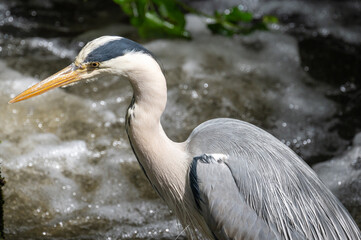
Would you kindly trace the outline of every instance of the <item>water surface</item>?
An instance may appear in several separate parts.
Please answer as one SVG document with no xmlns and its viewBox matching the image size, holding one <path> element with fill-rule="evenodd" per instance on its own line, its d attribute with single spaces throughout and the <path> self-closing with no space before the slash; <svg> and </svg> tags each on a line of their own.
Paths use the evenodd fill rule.
<svg viewBox="0 0 361 240">
<path fill-rule="evenodd" d="M 132 95 L 132 89 L 125 80 L 117 78 L 105 78 L 89 83 L 82 83 L 63 89 L 58 89 L 24 102 L 8 105 L 9 100 L 24 89 L 71 63 L 79 50 L 89 40 L 105 34 L 126 36 L 134 39 L 135 31 L 127 25 L 110 22 L 100 27 L 79 24 L 79 18 L 75 29 L 65 23 L 60 30 L 30 17 L 21 17 L 22 11 L 15 12 L 9 3 L 0 3 L 2 28 L 0 35 L 0 113 L 0 157 L 3 175 L 7 182 L 4 188 L 5 233 L 9 239 L 174 239 L 178 236 L 182 238 L 182 228 L 164 203 L 158 198 L 143 175 L 130 148 L 124 128 L 124 116 Z M 361 126 L 355 115 L 358 104 L 351 104 L 359 93 L 359 76 L 351 62 L 359 61 L 360 29 L 350 24 L 343 24 L 345 13 L 360 10 L 359 4 L 351 2 L 341 6 L 348 9 L 339 9 L 339 22 L 334 15 L 339 4 L 326 2 L 315 4 L 323 9 L 321 14 L 316 14 L 315 5 L 310 1 L 286 3 L 282 1 L 262 2 L 242 1 L 245 7 L 259 14 L 270 13 L 278 15 L 283 23 L 272 27 L 272 31 L 254 33 L 250 35 L 231 38 L 211 35 L 204 26 L 204 21 L 193 16 L 188 16 L 190 30 L 193 36 L 192 41 L 178 40 L 154 40 L 143 44 L 158 57 L 168 82 L 168 101 L 162 122 L 169 137 L 177 141 L 184 141 L 193 128 L 205 120 L 218 117 L 230 117 L 248 121 L 271 132 L 310 163 L 324 161 L 343 152 L 350 144 L 350 140 Z M 324 72 L 328 69 L 334 73 L 339 71 L 331 61 L 335 56 L 334 52 L 344 54 L 350 71 L 332 81 L 322 78 Z M 321 68 L 314 59 L 324 42 L 328 42 L 331 49 L 338 43 L 342 46 L 332 52 L 326 48 L 330 62 Z M 30 25 L 39 36 L 34 36 L 26 30 Z M 42 34 L 47 26 L 48 34 Z M 54 19 L 50 17 L 45 20 L 50 22 Z"/>
</svg>

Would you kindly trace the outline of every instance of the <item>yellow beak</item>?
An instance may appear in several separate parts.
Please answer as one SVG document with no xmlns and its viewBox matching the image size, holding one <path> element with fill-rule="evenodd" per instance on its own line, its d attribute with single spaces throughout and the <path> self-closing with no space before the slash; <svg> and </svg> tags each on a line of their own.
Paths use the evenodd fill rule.
<svg viewBox="0 0 361 240">
<path fill-rule="evenodd" d="M 81 76 L 84 71 L 81 69 L 75 66 L 75 64 L 72 64 L 67 67 L 51 76 L 29 88 L 14 98 L 9 101 L 9 103 L 13 103 L 21 101 L 41 94 L 51 89 L 67 85 L 74 82 L 78 81 L 82 79 Z"/>
</svg>

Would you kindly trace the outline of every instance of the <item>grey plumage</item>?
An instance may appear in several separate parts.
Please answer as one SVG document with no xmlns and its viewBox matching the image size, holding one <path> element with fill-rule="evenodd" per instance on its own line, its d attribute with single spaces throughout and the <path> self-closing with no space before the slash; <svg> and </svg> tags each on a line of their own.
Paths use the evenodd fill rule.
<svg viewBox="0 0 361 240">
<path fill-rule="evenodd" d="M 202 161 L 196 158 L 192 161 L 198 161 L 197 168 L 197 181 L 191 183 L 199 185 L 199 193 L 195 195 L 201 203 L 201 211 L 212 231 L 220 239 L 341 239 L 361 239 L 360 233 L 355 223 L 341 204 L 318 178 L 308 165 L 286 146 L 267 132 L 246 122 L 232 119 L 215 119 L 203 123 L 194 130 L 187 141 L 189 151 L 195 156 L 210 154 L 210 159 L 213 153 L 224 154 L 228 157 L 223 160 L 214 159 L 208 162 Z M 248 226 L 243 228 L 238 226 Z"/>
<path fill-rule="evenodd" d="M 198 196 L 199 209 L 207 224 L 216 238 L 221 239 L 281 239 L 272 223 L 269 225 L 261 218 L 259 218 L 255 211 L 246 203 L 245 198 L 239 190 L 230 170 L 225 162 L 221 160 L 217 160 L 211 156 L 203 155 L 194 159 L 195 166 L 197 166 L 196 181 L 191 184 L 197 184 L 199 193 L 194 195 L 196 199 Z M 238 226 L 247 226 L 242 228 Z"/>
<path fill-rule="evenodd" d="M 196 128 L 185 142 L 177 143 L 168 138 L 162 127 L 160 120 L 167 101 L 167 90 L 165 78 L 157 62 L 150 52 L 140 45 L 125 38 L 110 36 L 105 36 L 89 42 L 81 51 L 73 64 L 28 89 L 10 101 L 10 103 L 21 101 L 56 87 L 67 85 L 80 80 L 93 78 L 103 74 L 120 76 L 128 80 L 132 86 L 134 95 L 126 116 L 126 130 L 134 153 L 150 183 L 178 217 L 190 239 L 198 238 L 197 230 L 210 240 L 262 240 L 277 239 L 296 240 L 303 239 L 326 240 L 361 240 L 361 234 L 356 224 L 342 205 L 323 184 L 309 166 L 290 149 L 270 134 L 255 126 L 245 122 L 233 119 L 218 119 L 207 121 Z"/>
</svg>

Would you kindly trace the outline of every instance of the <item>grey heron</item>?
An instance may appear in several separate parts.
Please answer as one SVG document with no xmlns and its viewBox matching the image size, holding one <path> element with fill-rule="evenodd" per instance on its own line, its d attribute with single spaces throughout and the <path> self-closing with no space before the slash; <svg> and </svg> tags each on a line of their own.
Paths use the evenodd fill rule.
<svg viewBox="0 0 361 240">
<path fill-rule="evenodd" d="M 82 80 L 107 75 L 117 75 L 129 81 L 133 90 L 133 97 L 126 114 L 126 130 L 134 153 L 149 182 L 174 212 L 185 229 L 190 239 L 203 238 L 217 240 L 240 239 L 353 239 L 361 239 L 361 234 L 356 224 L 344 207 L 319 179 L 310 167 L 288 147 L 269 133 L 249 123 L 240 120 L 223 118 L 206 121 L 194 129 L 186 141 L 178 143 L 168 138 L 160 122 L 167 100 L 167 90 L 165 77 L 153 54 L 141 45 L 128 39 L 115 36 L 103 36 L 88 43 L 80 52 L 72 64 L 55 74 L 31 87 L 12 99 L 9 103 L 14 103 L 43 93 L 53 88 L 67 85 Z"/>
</svg>

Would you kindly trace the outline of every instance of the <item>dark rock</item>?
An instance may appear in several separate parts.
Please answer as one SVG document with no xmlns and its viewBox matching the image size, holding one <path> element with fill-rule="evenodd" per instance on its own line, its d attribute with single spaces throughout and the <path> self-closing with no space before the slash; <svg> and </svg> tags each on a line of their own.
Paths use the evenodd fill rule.
<svg viewBox="0 0 361 240">
<path fill-rule="evenodd" d="M 358 141 L 361 135 L 360 132 L 354 139 L 354 146 L 349 149 L 343 154 L 328 161 L 316 164 L 313 167 L 317 174 L 326 185 L 339 199 L 349 211 L 359 226 L 361 226 L 361 211 L 360 213 L 361 205 L 361 147 Z"/>
<path fill-rule="evenodd" d="M 112 1 L 107 1 L 97 0 L 93 1 L 75 0 L 40 0 L 32 1 L 10 0 L 4 0 L 4 5 L 0 6 L 3 8 L 0 14 L 0 32 L 17 37 L 42 37 L 75 36 L 89 30 L 99 28 L 118 21 L 124 20 L 125 16 L 122 12 L 119 6 Z"/>
</svg>

